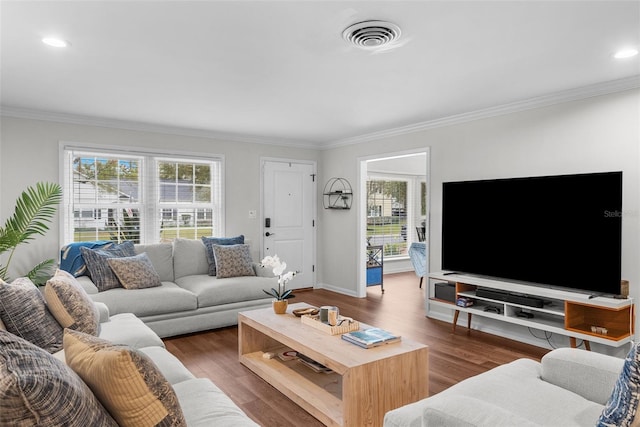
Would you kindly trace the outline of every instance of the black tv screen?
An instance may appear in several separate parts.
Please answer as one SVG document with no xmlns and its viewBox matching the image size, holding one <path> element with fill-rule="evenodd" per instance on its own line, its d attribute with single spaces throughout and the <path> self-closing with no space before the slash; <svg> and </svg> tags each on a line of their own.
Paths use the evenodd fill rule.
<svg viewBox="0 0 640 427">
<path fill-rule="evenodd" d="M 619 294 L 621 275 L 622 171 L 584 174 L 456 182 L 443 182 L 442 257 L 442 270 L 575 289 L 605 294 Z"/>
</svg>

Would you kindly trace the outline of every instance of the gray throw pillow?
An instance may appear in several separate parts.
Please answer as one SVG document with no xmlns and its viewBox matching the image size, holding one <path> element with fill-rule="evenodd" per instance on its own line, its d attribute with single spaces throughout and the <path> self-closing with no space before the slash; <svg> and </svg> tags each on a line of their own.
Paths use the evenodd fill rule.
<svg viewBox="0 0 640 427">
<path fill-rule="evenodd" d="M 111 268 L 119 280 L 122 286 L 126 289 L 141 289 L 161 286 L 161 281 L 159 276 L 149 258 L 145 252 L 132 257 L 110 258 L 107 260 Z"/>
<path fill-rule="evenodd" d="M 8 331 L 51 353 L 59 351 L 62 347 L 63 328 L 50 312 L 45 303 L 44 297 L 37 287 L 27 278 L 17 278 L 10 284 L 0 280 L 0 318 Z"/>
<path fill-rule="evenodd" d="M 45 300 L 50 311 L 58 322 L 64 328 L 68 328 L 94 335 L 98 335 L 100 323 L 99 322 L 100 317 L 98 309 L 77 279 L 69 272 L 61 270 L 57 270 L 54 276 L 47 281 L 44 291 Z"/>
<path fill-rule="evenodd" d="M 213 248 L 213 245 L 229 245 L 244 244 L 244 235 L 241 235 L 233 237 L 203 237 L 201 238 L 206 248 L 207 258 L 209 265 L 209 276 L 217 276 L 216 265 L 216 261 Z"/>
<path fill-rule="evenodd" d="M 91 279 L 100 292 L 115 288 L 122 287 L 117 277 L 112 270 L 107 261 L 108 258 L 121 257 L 129 257 L 136 256 L 134 244 L 128 240 L 120 244 L 115 245 L 107 249 L 94 250 L 84 247 L 80 248 L 83 257 L 90 274 Z"/>
<path fill-rule="evenodd" d="M 246 276 L 255 276 L 249 245 L 241 244 L 236 245 L 213 245 L 214 254 L 216 260 L 217 278 L 222 278 Z"/>
<path fill-rule="evenodd" d="M 0 331 L 0 395 L 0 426 L 61 426 L 70 427 L 103 426 L 108 427 L 117 425 L 88 387 L 70 367 L 47 352 L 24 340 L 6 331 Z"/>
</svg>

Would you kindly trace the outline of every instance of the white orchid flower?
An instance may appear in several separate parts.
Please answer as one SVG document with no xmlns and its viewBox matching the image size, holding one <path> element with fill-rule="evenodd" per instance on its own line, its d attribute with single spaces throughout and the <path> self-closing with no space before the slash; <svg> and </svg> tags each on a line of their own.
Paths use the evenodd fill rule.
<svg viewBox="0 0 640 427">
<path fill-rule="evenodd" d="M 281 276 L 284 271 L 286 268 L 286 263 L 284 262 L 273 266 L 273 271 L 274 275 L 279 276 Z"/>
<path fill-rule="evenodd" d="M 286 291 L 286 283 L 291 280 L 297 273 L 297 271 L 290 271 L 284 274 L 287 264 L 285 262 L 281 262 L 278 256 L 274 255 L 275 256 L 266 256 L 262 259 L 261 264 L 262 267 L 272 267 L 273 275 L 278 277 L 278 290 L 273 289 L 270 291 L 264 290 L 264 292 L 275 297 L 275 298 L 279 300 L 292 297 L 294 295 L 288 296 L 292 290 Z M 284 298 L 280 297 L 284 294 Z"/>
<path fill-rule="evenodd" d="M 280 281 L 282 284 L 286 284 L 289 281 L 294 277 L 296 273 L 292 271 L 290 271 L 280 277 Z"/>
</svg>

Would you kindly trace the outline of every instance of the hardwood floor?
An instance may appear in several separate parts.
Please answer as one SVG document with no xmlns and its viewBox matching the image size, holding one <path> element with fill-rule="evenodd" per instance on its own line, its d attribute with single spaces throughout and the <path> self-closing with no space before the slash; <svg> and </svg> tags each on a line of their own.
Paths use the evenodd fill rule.
<svg viewBox="0 0 640 427">
<path fill-rule="evenodd" d="M 341 314 L 391 331 L 429 346 L 429 386 L 431 396 L 464 379 L 486 371 L 494 367 L 523 357 L 538 360 L 550 350 L 476 331 L 467 334 L 466 328 L 460 327 L 453 334 L 451 324 L 426 318 L 424 311 L 424 290 L 418 287 L 419 280 L 413 272 L 384 275 L 385 293 L 381 294 L 379 286 L 368 288 L 367 298 L 354 298 L 324 290 L 312 290 L 296 292 L 296 298 L 291 302 L 305 302 L 315 306 L 334 305 L 339 306 Z M 238 361 L 237 327 L 229 327 L 206 332 L 164 339 L 168 350 L 181 360 L 195 376 L 209 378 L 219 387 L 256 422 L 266 427 L 323 426 L 320 422 L 243 366 Z"/>
</svg>

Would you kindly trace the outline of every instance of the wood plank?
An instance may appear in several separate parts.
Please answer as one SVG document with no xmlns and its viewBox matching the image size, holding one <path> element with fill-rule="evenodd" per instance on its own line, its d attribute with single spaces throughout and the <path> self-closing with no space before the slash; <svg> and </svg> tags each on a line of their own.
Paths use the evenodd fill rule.
<svg viewBox="0 0 640 427">
<path fill-rule="evenodd" d="M 263 378 L 267 378 L 269 383 L 307 411 L 325 424 L 339 426 L 343 424 L 343 418 L 342 414 L 343 406 L 342 401 L 333 395 L 327 392 L 314 381 L 309 380 L 299 373 L 276 360 L 262 358 L 262 352 L 242 355 L 241 360 L 243 364 L 251 369 Z M 323 377 L 327 374 L 315 374 Z"/>
<path fill-rule="evenodd" d="M 451 333 L 451 323 L 426 318 L 424 308 L 424 290 L 418 287 L 418 280 L 413 272 L 384 275 L 385 293 L 381 294 L 380 287 L 367 288 L 367 298 L 356 298 L 324 290 L 297 291 L 295 300 L 304 301 L 315 306 L 334 305 L 340 307 L 340 313 L 371 325 L 375 325 L 429 346 L 429 392 L 433 395 L 460 381 L 522 357 L 538 360 L 550 350 L 476 331 L 468 335 L 464 328 Z M 323 424 L 294 402 L 238 362 L 238 327 L 231 327 L 165 339 L 166 348 L 175 355 L 197 376 L 210 378 L 219 387 L 255 421 L 264 426 L 296 427 L 302 425 L 309 427 L 319 427 Z"/>
<path fill-rule="evenodd" d="M 358 396 L 358 399 L 344 399 L 345 411 L 345 426 L 381 426 L 384 414 L 388 411 L 421 399 L 428 396 L 428 347 L 424 348 L 358 366 L 350 370 L 343 379 L 344 389 L 343 393 L 347 396 Z"/>
<path fill-rule="evenodd" d="M 277 314 L 270 308 L 247 311 L 239 314 L 240 362 L 257 374 L 326 425 L 357 427 L 366 426 L 381 427 L 385 412 L 428 396 L 428 347 L 407 338 L 393 344 L 367 349 L 360 348 L 343 340 L 337 335 L 333 335 L 305 324 L 291 314 L 293 310 L 308 307 L 307 303 L 296 303 L 289 306 L 286 314 Z M 277 359 L 264 358 L 267 351 L 273 351 L 279 343 L 300 352 L 333 369 L 341 384 L 340 397 L 325 388 L 327 374 L 304 375 L 297 369 L 299 362 L 284 363 Z M 262 350 L 255 351 L 255 346 L 244 343 L 248 341 L 260 343 Z M 361 323 L 362 328 L 371 326 Z M 246 353 L 246 349 L 251 349 L 252 353 Z"/>
</svg>

